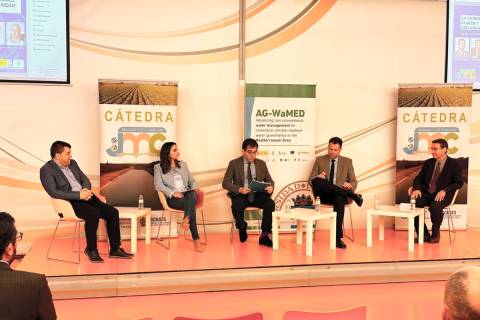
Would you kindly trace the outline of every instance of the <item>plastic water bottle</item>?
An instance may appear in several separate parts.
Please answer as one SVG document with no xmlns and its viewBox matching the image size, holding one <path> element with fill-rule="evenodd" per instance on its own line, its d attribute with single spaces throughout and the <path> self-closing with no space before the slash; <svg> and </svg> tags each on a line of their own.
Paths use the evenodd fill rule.
<svg viewBox="0 0 480 320">
<path fill-rule="evenodd" d="M 411 211 L 415 211 L 416 209 L 416 202 L 415 197 L 411 197 L 410 200 L 410 209 Z"/>
<path fill-rule="evenodd" d="M 315 200 L 315 211 L 319 212 L 320 210 L 320 204 L 321 206 L 320 198 L 317 196 Z"/>
<path fill-rule="evenodd" d="M 375 194 L 374 201 L 374 208 L 375 210 L 379 210 L 380 205 L 380 201 L 378 196 L 376 195 Z"/>
<path fill-rule="evenodd" d="M 140 194 L 138 202 L 138 208 L 139 210 L 143 210 L 144 208 L 144 201 L 143 196 L 144 195 Z"/>
<path fill-rule="evenodd" d="M 290 200 L 287 200 L 285 204 L 285 211 L 288 213 L 292 212 L 291 211 L 291 204 Z"/>
</svg>

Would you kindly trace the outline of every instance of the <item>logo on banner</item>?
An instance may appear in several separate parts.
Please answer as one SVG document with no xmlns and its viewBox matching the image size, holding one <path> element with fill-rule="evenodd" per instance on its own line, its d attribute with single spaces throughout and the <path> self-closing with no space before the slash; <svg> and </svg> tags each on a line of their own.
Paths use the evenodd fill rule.
<svg viewBox="0 0 480 320">
<path fill-rule="evenodd" d="M 426 142 L 429 148 L 433 140 L 440 139 L 445 139 L 448 143 L 450 139 L 451 140 L 458 140 L 459 138 L 458 132 L 460 132 L 459 128 L 455 127 L 419 127 L 414 130 L 414 137 L 408 137 L 408 145 L 402 149 L 406 154 L 427 153 L 429 152 L 429 150 L 419 151 L 419 145 L 422 140 Z M 457 147 L 449 147 L 448 152 L 450 154 L 454 154 L 459 151 Z"/>
<path fill-rule="evenodd" d="M 112 146 L 106 150 L 107 154 L 113 157 L 120 157 L 128 155 L 137 157 L 141 155 L 147 155 L 154 156 L 159 154 L 159 150 L 156 146 L 161 144 L 162 142 L 166 140 L 166 129 L 162 127 L 122 127 L 118 129 L 117 136 L 111 138 Z M 140 146 L 142 141 L 148 144 L 148 152 L 140 153 Z M 125 146 L 131 143 L 131 148 L 132 152 L 125 152 Z"/>
<path fill-rule="evenodd" d="M 408 144 L 402 148 L 405 153 L 409 155 L 420 153 L 429 153 L 429 149 L 433 140 L 439 139 L 443 139 L 449 142 L 458 140 L 462 138 L 461 132 L 463 131 L 462 124 L 466 124 L 467 120 L 467 115 L 463 112 L 432 112 L 415 110 L 415 112 L 405 112 L 401 118 L 404 124 L 423 124 L 423 126 L 416 127 L 414 130 L 413 135 L 408 137 Z M 460 150 L 456 147 L 453 146 L 448 149 L 448 154 L 455 154 Z M 421 142 L 425 142 L 427 148 L 423 150 L 420 149 Z M 438 123 L 442 125 L 438 127 L 432 125 Z"/>
<path fill-rule="evenodd" d="M 274 200 L 275 204 L 276 210 L 281 210 L 283 207 L 286 201 L 290 201 L 292 199 L 296 205 L 300 206 L 313 205 L 313 192 L 308 182 L 309 181 L 296 181 L 287 185 L 283 189 L 279 191 Z"/>
</svg>

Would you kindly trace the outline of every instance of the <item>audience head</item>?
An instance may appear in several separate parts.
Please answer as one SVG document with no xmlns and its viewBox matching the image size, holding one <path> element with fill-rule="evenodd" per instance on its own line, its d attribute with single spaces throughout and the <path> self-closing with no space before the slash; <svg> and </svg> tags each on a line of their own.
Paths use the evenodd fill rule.
<svg viewBox="0 0 480 320">
<path fill-rule="evenodd" d="M 480 319 L 480 267 L 476 266 L 470 266 L 462 268 L 451 275 L 446 284 L 444 297 L 443 320 L 461 320 Z"/>
<path fill-rule="evenodd" d="M 444 139 L 436 139 L 432 141 L 431 146 L 431 152 L 433 157 L 437 159 L 441 159 L 447 154 L 448 148 L 448 144 L 446 140 Z"/>
<path fill-rule="evenodd" d="M 13 261 L 16 251 L 16 245 L 17 231 L 15 227 L 15 221 L 13 217 L 9 214 L 5 212 L 0 212 L 0 246 L 1 260 L 11 263 Z"/>
<path fill-rule="evenodd" d="M 69 166 L 70 165 L 70 161 L 72 157 L 71 152 L 71 146 L 69 143 L 62 141 L 56 141 L 51 145 L 50 152 L 51 158 L 56 162 L 61 165 L 65 167 Z"/>
<path fill-rule="evenodd" d="M 251 138 L 248 138 L 243 141 L 242 145 L 243 155 L 245 159 L 249 162 L 253 162 L 256 158 L 258 150 L 258 145 L 257 141 Z"/>
<path fill-rule="evenodd" d="M 330 159 L 336 159 L 339 155 L 341 151 L 343 142 L 341 138 L 337 137 L 333 137 L 329 139 L 328 148 L 328 154 Z"/>
<path fill-rule="evenodd" d="M 180 165 L 178 159 L 180 154 L 178 150 L 178 148 L 175 142 L 165 142 L 162 146 L 160 152 L 160 164 L 163 174 L 167 173 L 171 170 L 171 166 L 172 160 L 175 162 L 175 166 L 180 169 Z"/>
</svg>

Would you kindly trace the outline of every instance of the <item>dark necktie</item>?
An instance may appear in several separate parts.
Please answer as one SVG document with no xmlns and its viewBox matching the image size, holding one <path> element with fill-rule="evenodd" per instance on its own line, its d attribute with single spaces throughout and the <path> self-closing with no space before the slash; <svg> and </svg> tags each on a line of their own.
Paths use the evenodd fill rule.
<svg viewBox="0 0 480 320">
<path fill-rule="evenodd" d="M 329 182 L 333 183 L 334 179 L 335 164 L 335 160 L 331 160 L 330 172 L 329 177 Z"/>
<path fill-rule="evenodd" d="M 436 187 L 437 181 L 439 177 L 440 173 L 440 162 L 437 162 L 430 185 L 429 190 L 428 188 L 429 193 L 433 193 L 436 191 Z"/>
<path fill-rule="evenodd" d="M 248 162 L 247 171 L 247 181 L 250 186 L 251 181 L 252 183 L 253 178 L 251 168 L 251 164 L 252 163 Z M 253 203 L 254 201 L 254 195 L 253 191 L 248 194 L 248 199 L 249 203 Z"/>
</svg>

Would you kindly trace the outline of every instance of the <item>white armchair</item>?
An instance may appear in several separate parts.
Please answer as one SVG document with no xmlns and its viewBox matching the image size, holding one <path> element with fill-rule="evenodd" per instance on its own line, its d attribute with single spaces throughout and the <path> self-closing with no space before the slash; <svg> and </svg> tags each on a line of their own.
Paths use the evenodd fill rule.
<svg viewBox="0 0 480 320">
<path fill-rule="evenodd" d="M 69 262 L 79 264 L 80 262 L 80 245 L 81 231 L 80 226 L 84 221 L 76 216 L 70 202 L 60 199 L 51 198 L 52 204 L 55 212 L 59 217 L 55 230 L 49 244 L 47 252 L 47 259 Z M 72 251 L 77 252 L 78 252 L 77 260 L 69 260 L 51 257 L 50 252 L 58 230 L 58 228 L 61 222 L 74 223 L 75 225 L 72 240 Z M 74 247 L 75 243 L 75 239 L 78 246 L 78 250 L 76 251 Z"/>
</svg>

